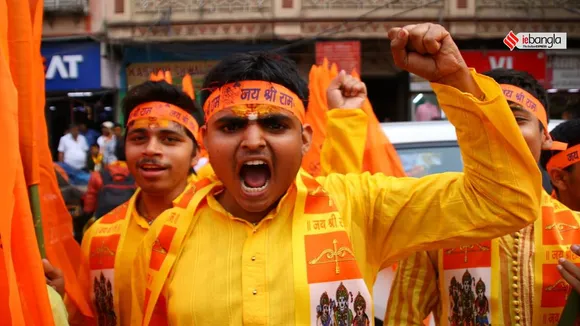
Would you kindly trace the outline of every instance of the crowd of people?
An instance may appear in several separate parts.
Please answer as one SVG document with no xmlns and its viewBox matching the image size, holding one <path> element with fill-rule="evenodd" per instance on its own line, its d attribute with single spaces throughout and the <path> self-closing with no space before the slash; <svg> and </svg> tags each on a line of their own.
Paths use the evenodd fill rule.
<svg viewBox="0 0 580 326">
<path fill-rule="evenodd" d="M 379 270 L 399 263 L 385 321 L 386 325 L 420 325 L 433 313 L 438 325 L 552 325 L 559 317 L 571 287 L 580 293 L 579 249 L 578 245 L 580 189 L 579 120 L 568 120 L 550 135 L 547 128 L 549 108 L 544 90 L 528 73 L 502 69 L 481 74 L 467 67 L 449 33 L 439 24 L 417 24 L 389 30 L 393 60 L 398 67 L 430 81 L 447 119 L 455 126 L 464 164 L 464 172 L 436 174 L 420 178 L 400 178 L 365 172 L 363 164 L 370 117 L 362 109 L 367 100 L 366 85 L 342 70 L 323 94 L 312 94 L 293 62 L 275 53 L 235 54 L 219 62 L 205 77 L 201 95 L 202 108 L 187 93 L 165 81 L 148 81 L 129 90 L 123 103 L 126 118 L 123 163 L 137 187 L 127 201 L 98 218 L 82 237 L 82 252 L 88 262 L 86 294 L 92 305 L 92 316 L 85 314 L 65 295 L 70 325 L 131 325 L 372 325 L 373 321 L 372 288 Z M 324 96 L 327 107 L 325 137 L 320 156 L 322 175 L 314 177 L 301 168 L 303 156 L 311 146 L 314 128 L 308 123 L 309 97 Z M 89 145 L 77 129 L 72 128 L 64 141 L 62 162 L 81 170 L 80 150 L 88 156 Z M 550 196 L 543 188 L 539 163 L 547 170 L 555 190 Z M 91 156 L 111 167 L 113 156 L 95 148 Z M 207 175 L 196 172 L 202 147 L 207 153 Z M 62 279 L 48 263 L 50 285 Z M 64 286 L 55 286 L 64 296 Z M 65 147 L 75 141 L 76 149 Z"/>
</svg>

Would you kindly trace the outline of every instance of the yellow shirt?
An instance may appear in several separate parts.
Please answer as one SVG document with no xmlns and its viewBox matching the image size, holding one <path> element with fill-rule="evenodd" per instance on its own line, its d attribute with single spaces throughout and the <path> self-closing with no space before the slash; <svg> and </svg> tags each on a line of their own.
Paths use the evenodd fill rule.
<svg viewBox="0 0 580 326">
<path fill-rule="evenodd" d="M 63 300 L 61 296 L 52 287 L 47 285 L 47 289 L 50 303 L 51 305 L 54 322 L 55 326 L 69 326 L 68 319 L 68 314 Z"/>
<path fill-rule="evenodd" d="M 450 120 L 457 126 L 459 139 L 465 162 L 465 173 L 449 173 L 425 177 L 420 179 L 387 177 L 381 174 L 372 176 L 368 173 L 343 175 L 335 174 L 317 179 L 335 200 L 351 239 L 358 264 L 368 288 L 371 289 L 378 271 L 416 251 L 434 248 L 453 247 L 466 242 L 475 242 L 513 232 L 534 221 L 540 214 L 541 176 L 530 152 L 520 150 L 525 143 L 498 85 L 489 78 L 474 75 L 487 100 L 481 101 L 450 87 L 432 84 Z M 291 190 L 275 210 L 256 226 L 228 214 L 211 195 L 197 209 L 198 221 L 190 237 L 185 240 L 182 253 L 176 262 L 164 289 L 168 302 L 168 312 L 170 325 L 294 325 L 294 295 L 291 228 L 291 215 L 295 195 Z M 329 130 L 340 129 L 329 120 Z M 341 146 L 336 141 L 333 146 Z"/>
<path fill-rule="evenodd" d="M 443 271 L 439 262 L 439 251 L 422 251 L 414 254 L 407 259 L 400 262 L 392 287 L 385 319 L 385 325 L 423 325 L 422 321 L 432 312 L 437 325 L 446 325 L 446 323 L 440 323 L 443 306 L 441 300 L 441 295 L 450 295 L 445 287 L 441 288 L 441 275 Z M 498 305 L 500 309 L 498 320 L 489 320 L 492 325 L 512 325 L 514 318 L 514 311 L 517 310 L 521 325 L 532 325 L 533 306 L 532 301 L 542 299 L 540 294 L 534 295 L 534 282 L 542 282 L 540 275 L 534 275 L 535 255 L 534 228 L 543 229 L 541 218 L 519 231 L 521 236 L 516 239 L 512 233 L 496 239 L 499 249 L 501 278 L 491 282 L 498 282 L 500 290 L 498 298 L 487 298 L 491 300 L 498 300 Z M 565 208 L 561 203 L 557 202 L 544 191 L 542 200 L 550 206 L 554 205 Z M 523 304 L 515 305 L 511 286 L 518 282 L 519 299 Z M 519 246 L 518 259 L 514 258 L 513 249 Z M 517 266 L 520 267 L 519 276 L 510 272 Z M 576 218 L 580 222 L 580 214 L 576 213 Z"/>
<path fill-rule="evenodd" d="M 140 244 L 149 228 L 148 220 L 141 216 L 134 207 L 128 207 L 131 211 L 131 218 L 127 227 L 127 231 L 125 235 L 124 245 L 118 249 L 117 254 L 124 263 L 115 266 L 115 280 L 117 283 L 113 285 L 119 289 L 120 316 L 117 316 L 120 325 L 130 325 L 131 293 L 131 270 L 133 261 L 139 244 Z M 88 260 L 91 254 L 90 249 L 90 245 L 93 235 L 92 231 L 97 228 L 93 226 L 100 224 L 100 218 L 88 229 L 83 238 L 82 245 L 82 251 L 84 256 Z M 189 187 L 188 185 L 183 192 L 173 201 L 174 205 L 178 203 L 183 194 Z M 92 313 L 96 313 L 94 308 Z M 92 292 L 92 285 L 90 288 Z"/>
<path fill-rule="evenodd" d="M 208 163 L 202 167 L 197 173 L 193 173 L 188 176 L 188 183 L 193 183 L 198 181 L 199 180 L 214 174 L 214 173 L 213 169 L 209 163 Z"/>
</svg>

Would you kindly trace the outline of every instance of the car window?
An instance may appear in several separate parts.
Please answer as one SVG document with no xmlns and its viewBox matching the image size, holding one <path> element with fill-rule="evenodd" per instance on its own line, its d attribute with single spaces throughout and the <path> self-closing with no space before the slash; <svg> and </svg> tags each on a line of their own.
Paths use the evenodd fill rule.
<svg viewBox="0 0 580 326">
<path fill-rule="evenodd" d="M 402 162 L 404 168 L 408 176 L 419 177 L 436 173 L 451 172 L 449 171 L 460 172 L 463 170 L 463 163 L 460 151 L 457 144 L 430 143 L 415 143 L 396 146 L 397 151 Z"/>
</svg>

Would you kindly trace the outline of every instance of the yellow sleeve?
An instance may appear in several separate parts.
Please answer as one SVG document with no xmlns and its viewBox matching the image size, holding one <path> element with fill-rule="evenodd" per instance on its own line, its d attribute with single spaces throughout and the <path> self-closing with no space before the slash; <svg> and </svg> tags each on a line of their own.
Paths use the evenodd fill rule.
<svg viewBox="0 0 580 326">
<path fill-rule="evenodd" d="M 363 160 L 368 128 L 368 117 L 364 111 L 360 109 L 334 109 L 327 112 L 327 122 L 326 135 L 321 152 L 321 161 L 322 175 L 327 175 L 331 173 L 361 173 L 363 166 Z"/>
<path fill-rule="evenodd" d="M 67 310 L 65 306 L 64 302 L 60 295 L 51 287 L 47 285 L 47 289 L 52 311 L 55 326 L 67 326 L 69 325 L 68 321 L 68 317 Z"/>
<path fill-rule="evenodd" d="M 423 322 L 437 306 L 439 299 L 439 292 L 437 284 L 437 269 L 429 253 L 423 251 L 414 254 L 399 263 L 397 269 L 389 297 L 386 314 L 384 320 L 384 325 L 423 325 Z M 433 253 L 436 259 L 436 252 Z"/>
<path fill-rule="evenodd" d="M 365 235 L 369 259 L 377 259 L 372 263 L 384 267 L 417 251 L 450 248 L 497 237 L 516 231 L 533 222 L 540 214 L 540 203 L 542 188 L 540 172 L 527 146 L 498 84 L 491 79 L 473 72 L 473 76 L 486 98 L 481 100 L 448 86 L 432 84 L 438 99 L 450 121 L 456 128 L 459 144 L 464 161 L 464 173 L 446 173 L 427 176 L 419 179 L 390 177 L 382 174 L 333 174 L 317 179 L 335 199 L 347 225 L 355 224 Z"/>
</svg>

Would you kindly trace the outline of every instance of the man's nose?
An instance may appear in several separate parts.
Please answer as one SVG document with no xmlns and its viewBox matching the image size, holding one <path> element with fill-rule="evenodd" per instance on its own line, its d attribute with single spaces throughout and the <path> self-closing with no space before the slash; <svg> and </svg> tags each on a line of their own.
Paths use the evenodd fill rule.
<svg viewBox="0 0 580 326">
<path fill-rule="evenodd" d="M 152 156 L 155 155 L 159 155 L 161 152 L 161 144 L 157 138 L 153 137 L 151 137 L 144 150 L 144 155 Z"/>
<path fill-rule="evenodd" d="M 250 150 L 256 150 L 264 148 L 266 143 L 265 144 L 264 134 L 262 128 L 258 124 L 254 123 L 250 123 L 246 128 L 244 132 L 244 138 L 241 145 L 243 147 Z"/>
</svg>

